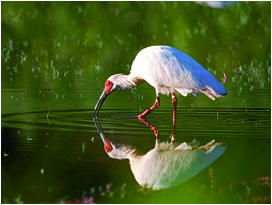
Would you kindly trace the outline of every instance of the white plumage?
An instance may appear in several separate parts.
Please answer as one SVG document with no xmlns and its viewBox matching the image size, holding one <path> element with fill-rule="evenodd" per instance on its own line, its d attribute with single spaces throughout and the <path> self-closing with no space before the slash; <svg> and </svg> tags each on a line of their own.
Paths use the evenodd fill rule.
<svg viewBox="0 0 272 205">
<path fill-rule="evenodd" d="M 172 93 L 180 93 L 185 96 L 189 93 L 198 94 L 202 92 L 212 99 L 216 99 L 213 96 L 219 97 L 226 94 L 227 92 L 223 85 L 210 73 L 206 70 L 198 63 L 188 55 L 172 47 L 166 46 L 153 46 L 144 49 L 140 51 L 133 62 L 131 69 L 131 72 L 129 76 L 130 79 L 135 79 L 135 75 L 139 79 L 143 79 L 151 85 L 156 88 L 157 93 L 165 94 Z M 205 90 L 205 89 L 209 89 L 211 93 Z"/>
<path fill-rule="evenodd" d="M 161 143 L 155 146 L 156 147 L 140 157 L 133 155 L 128 155 L 128 159 L 130 160 L 131 168 L 137 182 L 141 185 L 155 190 L 166 189 L 170 188 L 188 180 L 197 174 L 205 168 L 211 164 L 225 151 L 226 147 L 219 143 L 217 143 L 213 140 L 205 145 L 201 146 L 195 141 L 188 144 L 184 142 L 179 145 L 177 144 Z"/>
<path fill-rule="evenodd" d="M 225 87 L 210 73 L 206 70 L 198 63 L 188 55 L 170 46 L 152 46 L 144 49 L 139 52 L 132 64 L 131 71 L 129 75 L 116 74 L 109 77 L 105 84 L 105 88 L 94 110 L 94 115 L 97 115 L 101 106 L 108 95 L 116 90 L 133 88 L 144 81 L 146 81 L 156 89 L 156 103 L 149 109 L 137 117 L 142 118 L 151 112 L 154 109 L 159 106 L 160 94 L 165 94 L 172 93 L 173 98 L 175 98 L 175 94 L 179 93 L 186 97 L 188 93 L 192 93 L 195 96 L 201 92 L 215 101 L 215 97 L 220 97 L 227 94 Z"/>
<path fill-rule="evenodd" d="M 112 140 L 107 139 L 98 121 L 95 118 L 95 123 L 98 131 L 104 143 L 104 148 L 106 152 L 111 158 L 120 159 L 129 159 L 132 172 L 136 180 L 141 186 L 155 190 L 167 189 L 177 185 L 191 178 L 197 174 L 202 170 L 211 164 L 219 157 L 223 154 L 227 147 L 221 144 L 223 143 L 217 143 L 213 140 L 200 147 L 198 142 L 194 141 L 188 144 L 184 142 L 180 144 L 174 143 L 168 143 L 164 142 L 160 143 L 157 139 L 155 147 L 145 154 L 138 149 L 129 145 L 117 143 Z"/>
</svg>

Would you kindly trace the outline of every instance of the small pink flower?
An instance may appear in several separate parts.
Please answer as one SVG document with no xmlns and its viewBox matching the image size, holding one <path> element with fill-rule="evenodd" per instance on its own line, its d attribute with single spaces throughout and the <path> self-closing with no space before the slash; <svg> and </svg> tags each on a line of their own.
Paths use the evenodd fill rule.
<svg viewBox="0 0 272 205">
<path fill-rule="evenodd" d="M 110 191 L 110 186 L 112 185 L 109 184 L 104 185 L 106 186 L 106 191 L 104 192 L 109 193 Z"/>
</svg>

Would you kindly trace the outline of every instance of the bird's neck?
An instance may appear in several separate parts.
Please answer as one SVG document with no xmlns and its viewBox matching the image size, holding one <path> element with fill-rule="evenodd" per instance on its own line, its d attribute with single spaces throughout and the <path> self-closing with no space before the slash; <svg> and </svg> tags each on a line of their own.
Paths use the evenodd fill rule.
<svg viewBox="0 0 272 205">
<path fill-rule="evenodd" d="M 128 158 L 130 162 L 131 166 L 141 159 L 144 155 L 144 153 L 138 149 L 137 148 L 135 149 L 130 153 L 129 152 Z"/>
<path fill-rule="evenodd" d="M 116 74 L 110 77 L 116 78 L 115 79 L 115 83 L 120 86 L 119 89 L 129 89 L 137 86 L 144 81 L 140 76 L 134 73 L 130 73 L 129 75 L 117 74 Z"/>
<path fill-rule="evenodd" d="M 145 79 L 143 79 L 138 75 L 134 73 L 129 73 L 131 74 L 127 75 L 127 79 L 128 78 L 130 82 L 132 82 L 134 86 L 132 87 L 135 87 L 142 83 L 144 80 Z"/>
</svg>

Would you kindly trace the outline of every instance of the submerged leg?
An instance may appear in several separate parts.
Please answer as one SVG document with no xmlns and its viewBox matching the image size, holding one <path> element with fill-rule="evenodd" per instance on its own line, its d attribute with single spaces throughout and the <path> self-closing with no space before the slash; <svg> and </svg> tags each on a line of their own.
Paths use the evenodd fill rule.
<svg viewBox="0 0 272 205">
<path fill-rule="evenodd" d="M 146 110 L 141 114 L 136 117 L 141 118 L 142 118 L 148 115 L 149 113 L 160 105 L 160 96 L 161 95 L 157 94 L 156 100 L 152 107 L 151 107 Z"/>
<path fill-rule="evenodd" d="M 173 128 L 171 136 L 172 136 L 171 138 L 171 142 L 172 144 L 175 140 L 176 134 L 176 119 L 177 103 L 177 99 L 174 93 L 172 93 L 172 97 L 173 111 Z"/>
</svg>

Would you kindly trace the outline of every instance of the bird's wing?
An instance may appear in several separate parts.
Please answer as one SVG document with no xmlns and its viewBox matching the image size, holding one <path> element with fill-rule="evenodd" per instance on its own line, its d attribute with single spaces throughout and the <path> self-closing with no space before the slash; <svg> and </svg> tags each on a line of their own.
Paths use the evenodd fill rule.
<svg viewBox="0 0 272 205">
<path fill-rule="evenodd" d="M 217 93 L 217 87 L 223 87 L 212 74 L 207 71 L 198 63 L 188 55 L 178 50 L 171 47 L 165 46 L 153 46 L 142 50 L 136 57 L 133 63 L 132 67 L 132 71 L 137 71 L 141 77 L 158 90 L 162 92 L 160 93 L 166 94 L 166 92 L 179 92 L 185 96 L 189 93 L 198 94 L 200 91 L 205 93 L 205 89 L 210 88 L 210 90 L 216 89 L 215 91 L 210 93 L 211 94 Z"/>
<path fill-rule="evenodd" d="M 208 150 L 199 149 L 187 150 L 189 149 L 181 150 L 174 150 L 163 152 L 159 152 L 155 150 L 150 151 L 142 158 L 140 163 L 135 166 L 133 172 L 136 179 L 140 185 L 156 190 L 170 188 L 183 182 L 189 179 L 197 174 L 202 170 L 214 162 L 220 155 L 224 153 L 226 147 L 219 144 L 215 143 L 213 148 Z M 206 147 L 211 145 L 205 145 Z"/>
</svg>

